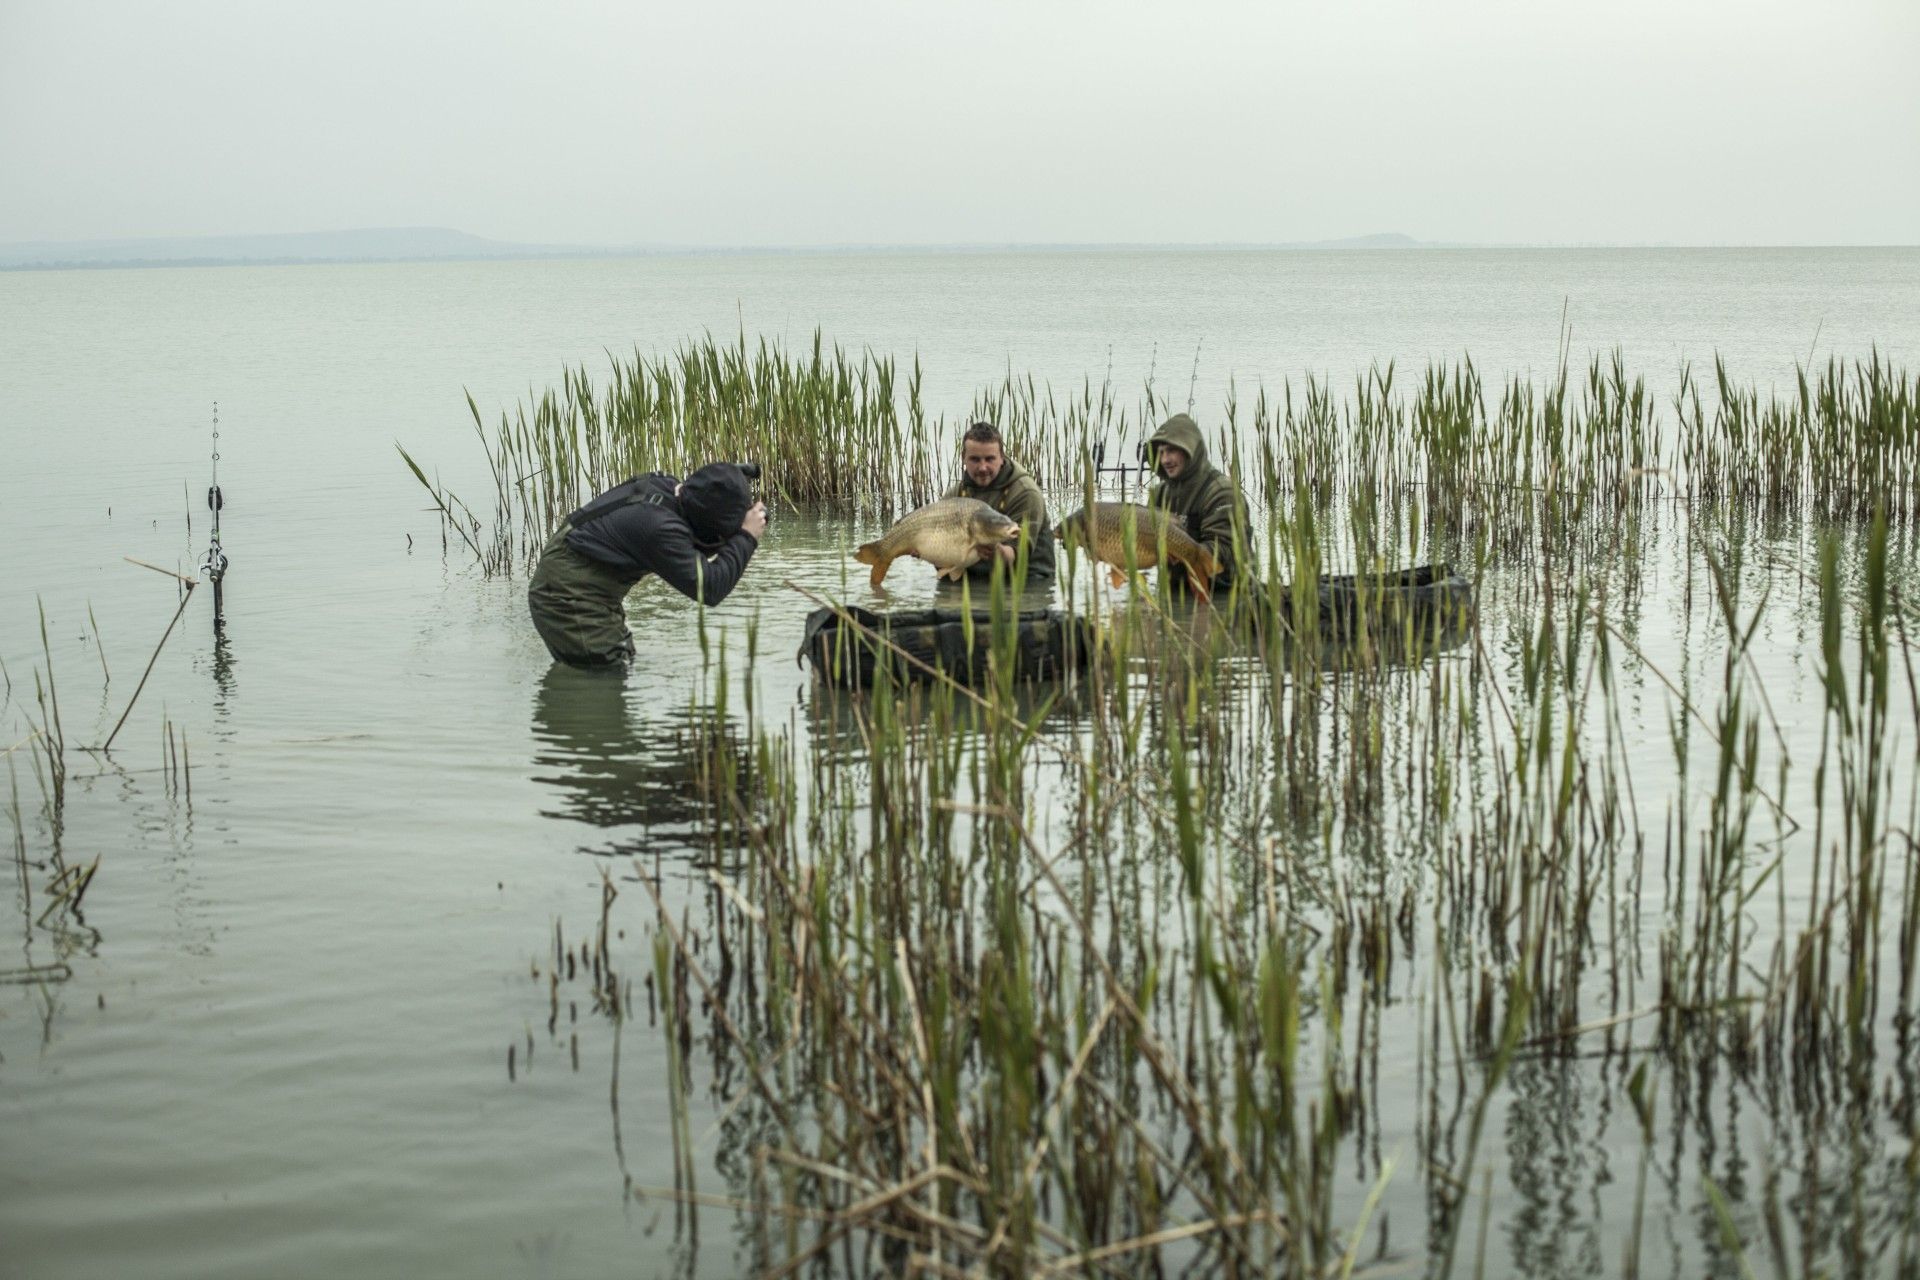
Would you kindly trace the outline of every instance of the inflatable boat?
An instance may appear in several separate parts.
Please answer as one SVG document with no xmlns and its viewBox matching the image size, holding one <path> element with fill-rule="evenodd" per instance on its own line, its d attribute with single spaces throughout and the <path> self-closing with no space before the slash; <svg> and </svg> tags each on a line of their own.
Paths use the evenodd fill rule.
<svg viewBox="0 0 1920 1280">
<path fill-rule="evenodd" d="M 809 614 L 799 655 L 823 680 L 836 685 L 863 688 L 872 686 L 878 668 L 885 663 L 896 682 L 926 681 L 941 673 L 965 685 L 985 679 L 996 644 L 995 621 L 986 610 L 928 608 L 879 613 L 853 606 L 819 608 Z M 1086 619 L 1049 609 L 1004 614 L 998 625 L 1012 628 L 1011 651 L 1015 680 L 1049 680 L 1086 667 L 1094 650 L 1093 630 Z"/>
<path fill-rule="evenodd" d="M 979 684 L 988 675 L 998 625 L 1012 628 L 1010 652 L 1015 680 L 1052 680 L 1087 667 L 1100 644 L 1091 620 L 1051 609 L 1030 609 L 1004 615 L 997 625 L 988 611 L 935 607 L 880 613 L 849 605 L 816 609 L 809 614 L 798 657 L 828 683 L 853 688 L 870 688 L 883 664 L 896 682 L 921 682 L 943 675 L 965 685 Z M 1311 601 L 1284 587 L 1271 611 L 1244 589 L 1223 606 L 1228 614 L 1249 620 L 1257 632 L 1271 618 L 1286 631 L 1313 629 L 1331 659 L 1363 637 L 1365 651 L 1377 658 L 1382 651 L 1413 662 L 1460 643 L 1471 632 L 1474 604 L 1473 585 L 1445 565 L 1428 565 L 1389 574 L 1321 577 Z"/>
<path fill-rule="evenodd" d="M 1321 576 L 1312 602 L 1300 599 L 1292 588 L 1282 588 L 1276 612 L 1282 621 L 1302 628 L 1310 622 L 1323 638 L 1348 640 L 1364 632 L 1378 634 L 1411 632 L 1430 635 L 1455 633 L 1470 624 L 1474 608 L 1473 584 L 1446 565 L 1427 565 L 1388 574 Z"/>
</svg>

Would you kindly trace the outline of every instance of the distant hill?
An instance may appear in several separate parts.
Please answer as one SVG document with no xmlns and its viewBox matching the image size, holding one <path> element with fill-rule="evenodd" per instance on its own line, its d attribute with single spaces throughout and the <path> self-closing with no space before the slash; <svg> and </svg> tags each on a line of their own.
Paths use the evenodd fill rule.
<svg viewBox="0 0 1920 1280">
<path fill-rule="evenodd" d="M 1394 249 L 1428 247 L 1422 242 L 1402 233 L 1386 232 L 1321 241 L 1275 246 L 1306 249 L 1361 249 L 1384 248 Z"/>
<path fill-rule="evenodd" d="M 492 240 L 449 228 L 414 227 L 252 235 L 0 243 L 0 270 L 304 264 L 355 262 L 448 261 L 602 257 L 654 253 L 723 252 L 734 253 L 1095 251 L 1117 249 L 1211 250 L 1228 249 L 1301 250 L 1399 249 L 1426 247 L 1421 242 L 1401 233 L 1382 233 L 1315 242 L 1206 244 L 995 244 L 803 246 L 738 248 L 651 245 L 595 246 L 520 243 Z"/>
<path fill-rule="evenodd" d="M 242 264 L 287 264 L 356 261 L 466 260 L 566 256 L 597 252 L 574 246 L 525 244 L 491 240 L 449 228 L 415 227 L 230 236 L 154 238 L 0 244 L 0 269 Z"/>
</svg>

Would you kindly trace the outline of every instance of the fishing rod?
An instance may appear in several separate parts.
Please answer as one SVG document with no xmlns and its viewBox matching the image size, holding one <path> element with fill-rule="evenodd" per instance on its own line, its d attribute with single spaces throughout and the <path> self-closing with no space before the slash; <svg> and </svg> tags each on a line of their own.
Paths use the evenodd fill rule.
<svg viewBox="0 0 1920 1280">
<path fill-rule="evenodd" d="M 207 494 L 207 502 L 212 514 L 210 546 L 200 566 L 203 575 L 212 583 L 214 607 L 213 623 L 216 637 L 222 632 L 224 624 L 223 609 L 223 579 L 229 564 L 221 543 L 220 514 L 224 504 L 224 498 L 218 479 L 218 463 L 220 459 L 220 435 L 217 400 L 213 406 L 211 463 L 212 467 L 212 481 Z"/>
<path fill-rule="evenodd" d="M 1117 475 L 1119 487 L 1124 490 L 1131 483 L 1137 486 L 1145 483 L 1153 464 L 1143 448 L 1138 466 L 1124 463 L 1107 465 L 1107 443 L 1103 440 L 1094 444 L 1092 457 L 1097 486 L 1102 476 Z"/>
</svg>

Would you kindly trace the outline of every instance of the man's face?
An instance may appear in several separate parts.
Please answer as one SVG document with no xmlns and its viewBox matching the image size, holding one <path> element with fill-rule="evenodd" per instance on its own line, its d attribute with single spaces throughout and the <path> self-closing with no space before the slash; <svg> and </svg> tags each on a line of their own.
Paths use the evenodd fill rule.
<svg viewBox="0 0 1920 1280">
<path fill-rule="evenodd" d="M 1171 445 L 1163 444 L 1159 447 L 1157 456 L 1160 471 L 1168 479 L 1177 479 L 1189 461 L 1189 456 L 1186 451 Z"/>
<path fill-rule="evenodd" d="M 998 442 L 981 442 L 969 440 L 964 442 L 963 469 L 970 483 L 977 488 L 989 487 L 1000 473 L 1005 463 L 1003 450 Z"/>
</svg>

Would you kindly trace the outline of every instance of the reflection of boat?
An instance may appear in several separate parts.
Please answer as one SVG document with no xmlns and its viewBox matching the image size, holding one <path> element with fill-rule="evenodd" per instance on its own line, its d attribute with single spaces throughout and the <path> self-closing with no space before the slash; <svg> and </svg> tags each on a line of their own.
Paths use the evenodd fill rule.
<svg viewBox="0 0 1920 1280">
<path fill-rule="evenodd" d="M 1085 667 L 1094 651 L 1093 632 L 1087 620 L 1053 610 L 1027 610 L 993 615 L 990 611 L 931 608 L 878 613 L 851 606 L 818 609 L 809 615 L 799 655 L 827 682 L 854 687 L 869 687 L 883 663 L 896 680 L 925 681 L 937 670 L 966 685 L 985 679 L 995 649 L 1010 653 L 1016 680 L 1047 680 Z"/>
<path fill-rule="evenodd" d="M 992 727 L 1016 723 L 1056 734 L 1071 733 L 1087 724 L 1090 701 L 1086 682 L 1023 681 L 1014 684 L 1006 698 L 996 695 L 986 704 L 948 685 L 926 681 L 899 686 L 888 701 L 888 711 L 912 751 L 926 750 L 932 742 L 950 745 L 954 738 L 983 734 Z M 821 681 L 807 694 L 808 728 L 814 744 L 847 761 L 868 758 L 874 735 L 875 699 L 866 691 Z"/>
</svg>

